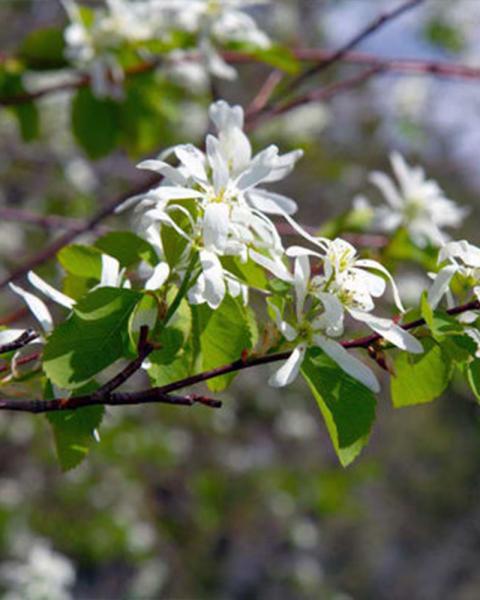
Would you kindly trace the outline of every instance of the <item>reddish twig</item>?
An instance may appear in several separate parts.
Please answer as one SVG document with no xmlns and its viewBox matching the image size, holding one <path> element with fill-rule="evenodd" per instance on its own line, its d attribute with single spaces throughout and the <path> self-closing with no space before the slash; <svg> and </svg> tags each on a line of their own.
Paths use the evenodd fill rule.
<svg viewBox="0 0 480 600">
<path fill-rule="evenodd" d="M 139 194 L 148 190 L 159 181 L 159 177 L 156 175 L 150 177 L 134 189 L 132 189 L 116 198 L 99 211 L 92 217 L 84 222 L 81 226 L 77 226 L 73 229 L 69 229 L 61 236 L 44 249 L 4 278 L 0 280 L 0 290 L 23 276 L 29 271 L 53 257 L 61 249 L 70 243 L 81 234 L 95 229 L 101 221 L 114 213 L 115 209 L 127 199 L 134 195 Z"/>
<path fill-rule="evenodd" d="M 246 116 L 262 111 L 269 101 L 273 93 L 283 78 L 284 74 L 278 70 L 273 70 L 269 75 L 260 89 L 249 105 L 245 112 Z"/>
<path fill-rule="evenodd" d="M 349 41 L 331 54 L 329 58 L 309 68 L 293 80 L 288 86 L 285 91 L 286 94 L 290 93 L 301 86 L 307 80 L 325 70 L 337 62 L 341 61 L 344 56 L 351 50 L 356 47 L 363 41 L 370 36 L 387 23 L 397 18 L 403 14 L 421 4 L 425 0 L 409 0 L 394 9 L 379 15 Z"/>
<path fill-rule="evenodd" d="M 163 403 L 180 406 L 192 406 L 196 402 L 212 408 L 217 408 L 221 407 L 221 402 L 201 395 L 175 396 L 170 395 L 179 390 L 220 376 L 271 363 L 287 360 L 292 352 L 287 351 L 263 356 L 247 358 L 243 357 L 236 361 L 183 379 L 163 386 L 132 393 L 112 393 L 107 389 L 102 393 L 96 392 L 92 394 L 68 398 L 49 400 L 28 400 L 0 399 L 0 410 L 8 410 L 35 413 L 41 413 L 80 408 L 95 405 L 108 405 L 112 406 L 131 405 L 154 403 Z M 374 344 L 384 339 L 378 334 L 372 335 L 340 343 L 345 349 L 361 348 L 368 349 Z M 453 308 L 446 311 L 449 315 L 456 315 L 475 310 L 480 310 L 480 302 L 476 300 Z M 419 319 L 402 325 L 402 329 L 409 330 L 425 325 L 425 319 Z"/>
<path fill-rule="evenodd" d="M 253 114 L 246 123 L 245 129 L 249 131 L 265 120 L 281 115 L 300 106 L 313 102 L 325 101 L 340 93 L 350 90 L 362 84 L 375 75 L 381 72 L 384 68 L 376 65 L 367 69 L 352 77 L 334 83 L 330 85 L 315 89 L 284 103 L 278 103 L 269 107 L 265 107 L 264 111 Z"/>
<path fill-rule="evenodd" d="M 33 225 L 48 230 L 66 229 L 83 231 L 86 222 L 84 220 L 58 215 L 42 215 L 25 210 L 7 207 L 0 207 L 0 220 Z"/>
</svg>

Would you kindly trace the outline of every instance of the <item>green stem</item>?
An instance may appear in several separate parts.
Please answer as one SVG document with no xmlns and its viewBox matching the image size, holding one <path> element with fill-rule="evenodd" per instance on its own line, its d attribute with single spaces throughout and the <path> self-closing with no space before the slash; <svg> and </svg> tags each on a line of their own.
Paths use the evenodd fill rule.
<svg viewBox="0 0 480 600">
<path fill-rule="evenodd" d="M 177 293 L 173 301 L 169 307 L 165 318 L 163 322 L 162 329 L 166 327 L 173 316 L 179 307 L 182 300 L 184 298 L 190 287 L 194 282 L 192 279 L 192 274 L 195 268 L 197 261 L 197 254 L 198 253 L 194 252 L 191 258 L 186 271 L 185 276 Z"/>
</svg>

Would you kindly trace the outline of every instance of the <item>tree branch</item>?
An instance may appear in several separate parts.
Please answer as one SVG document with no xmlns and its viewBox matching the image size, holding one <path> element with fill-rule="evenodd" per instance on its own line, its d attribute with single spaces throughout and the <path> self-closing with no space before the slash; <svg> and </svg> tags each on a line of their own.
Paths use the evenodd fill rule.
<svg viewBox="0 0 480 600">
<path fill-rule="evenodd" d="M 362 30 L 349 41 L 334 52 L 326 59 L 319 63 L 309 68 L 293 80 L 289 84 L 284 93 L 287 94 L 299 88 L 305 81 L 330 67 L 344 58 L 346 54 L 387 23 L 398 17 L 421 4 L 425 0 L 409 0 L 394 9 L 379 15 Z"/>
<path fill-rule="evenodd" d="M 156 403 L 161 403 L 179 406 L 193 406 L 196 402 L 211 408 L 220 408 L 223 404 L 219 401 L 202 395 L 172 396 L 171 394 L 181 389 L 224 375 L 263 365 L 286 360 L 290 357 L 291 351 L 287 351 L 263 356 L 241 359 L 208 371 L 205 371 L 166 385 L 136 392 L 126 393 L 112 393 L 109 387 L 87 395 L 49 400 L 36 400 L 0 399 L 0 410 L 8 410 L 35 413 L 41 413 L 65 410 L 73 410 L 87 406 L 98 405 L 120 406 Z M 374 344 L 384 339 L 378 334 L 373 334 L 368 336 L 342 342 L 342 346 L 347 349 L 360 348 L 368 349 Z M 480 310 L 480 301 L 476 300 L 447 310 L 448 315 L 457 315 L 474 310 Z M 407 331 L 425 325 L 425 319 L 418 319 L 400 326 Z"/>
<path fill-rule="evenodd" d="M 31 330 L 26 330 L 15 340 L 9 343 L 0 346 L 0 355 L 8 353 L 19 349 L 25 346 L 32 341 L 38 338 L 39 336 L 35 331 Z"/>
</svg>

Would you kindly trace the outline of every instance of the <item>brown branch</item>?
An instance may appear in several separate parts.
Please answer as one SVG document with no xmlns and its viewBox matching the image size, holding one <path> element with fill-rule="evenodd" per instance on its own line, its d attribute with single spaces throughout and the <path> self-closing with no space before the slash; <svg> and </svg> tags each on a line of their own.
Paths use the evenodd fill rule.
<svg viewBox="0 0 480 600">
<path fill-rule="evenodd" d="M 116 208 L 127 199 L 134 195 L 139 194 L 148 190 L 159 181 L 159 177 L 156 174 L 143 181 L 141 184 L 116 198 L 99 211 L 92 217 L 80 225 L 68 230 L 44 249 L 4 278 L 0 280 L 0 290 L 4 288 L 10 283 L 15 281 L 26 274 L 29 271 L 53 257 L 59 250 L 73 241 L 81 234 L 95 229 L 101 221 L 113 214 Z"/>
<path fill-rule="evenodd" d="M 161 393 L 151 394 L 146 398 L 143 392 L 137 392 L 135 393 L 117 393 L 111 394 L 105 397 L 90 395 L 68 398 L 48 400 L 32 400 L 0 398 L 0 410 L 7 410 L 19 412 L 26 412 L 36 414 L 69 410 L 75 410 L 89 406 L 99 405 L 116 406 L 125 406 L 152 403 L 156 403 L 167 404 L 177 406 L 186 406 L 190 407 L 195 404 L 199 404 L 211 408 L 221 408 L 222 402 L 200 395 L 175 396 Z"/>
<path fill-rule="evenodd" d="M 0 410 L 8 410 L 35 413 L 41 413 L 65 410 L 73 410 L 87 406 L 98 405 L 121 406 L 154 403 L 162 403 L 180 406 L 191 406 L 197 402 L 211 408 L 221 408 L 221 402 L 202 395 L 172 396 L 172 392 L 224 375 L 266 364 L 287 360 L 292 352 L 287 351 L 258 357 L 244 358 L 211 370 L 203 372 L 163 386 L 132 393 L 111 393 L 108 389 L 103 393 L 96 392 L 92 394 L 74 397 L 49 400 L 34 400 L 0 399 Z M 372 345 L 383 339 L 378 333 L 340 343 L 345 349 L 360 348 L 369 349 Z M 446 311 L 448 315 L 456 315 L 475 310 L 480 310 L 480 302 L 476 300 L 453 308 Z M 417 320 L 401 325 L 403 329 L 408 330 L 414 329 L 425 325 L 425 319 Z"/>
<path fill-rule="evenodd" d="M 26 330 L 15 340 L 9 343 L 0 346 L 0 355 L 8 353 L 19 349 L 25 346 L 32 341 L 38 338 L 39 336 L 35 331 L 31 330 Z"/>
<path fill-rule="evenodd" d="M 186 387 L 206 381 L 219 376 L 228 374 L 253 367 L 285 360 L 289 358 L 291 352 L 287 351 L 244 360 L 241 359 L 209 371 L 203 372 L 173 383 L 150 390 L 151 394 L 160 393 L 171 393 Z M 379 334 L 372 334 L 372 335 L 347 341 L 341 342 L 342 346 L 347 349 L 360 348 L 368 349 L 369 346 L 383 339 Z M 447 310 L 447 314 L 452 315 L 456 315 L 475 310 L 480 310 L 480 301 L 476 300 Z M 425 319 L 418 319 L 400 326 L 407 331 L 425 325 Z"/>
<path fill-rule="evenodd" d="M 430 75 L 443 77 L 475 80 L 480 79 L 480 68 L 440 61 L 412 59 L 386 59 L 377 57 L 368 53 L 346 52 L 339 58 L 333 59 L 338 52 L 322 49 L 304 49 L 300 48 L 292 51 L 295 58 L 300 61 L 316 63 L 316 66 L 323 69 L 325 64 L 329 65 L 338 62 L 382 67 L 382 71 L 389 71 L 406 74 Z M 13 106 L 31 102 L 45 96 L 68 90 L 73 91 L 89 84 L 90 80 L 88 76 L 83 75 L 69 82 L 51 85 L 34 92 L 27 92 L 14 96 L 0 98 L 0 106 Z M 247 53 L 231 51 L 225 51 L 222 57 L 231 64 L 246 64 L 259 62 L 257 57 Z M 141 73 L 146 73 L 158 67 L 158 61 L 148 61 L 125 70 L 125 77 L 128 78 Z M 182 57 L 182 60 L 196 60 L 196 53 Z"/>
<path fill-rule="evenodd" d="M 283 78 L 284 74 L 280 71 L 275 69 L 271 72 L 258 92 L 249 105 L 245 112 L 246 116 L 262 111 L 269 101 L 276 88 Z"/>
<path fill-rule="evenodd" d="M 285 91 L 286 94 L 290 93 L 301 86 L 307 80 L 325 70 L 343 58 L 349 51 L 353 49 L 387 23 L 398 17 L 421 4 L 425 0 L 408 0 L 394 9 L 379 15 L 348 42 L 333 52 L 329 58 L 309 68 L 293 80 L 288 86 Z"/>
<path fill-rule="evenodd" d="M 246 123 L 245 130 L 250 131 L 261 123 L 266 120 L 283 114 L 300 106 L 313 102 L 325 101 L 340 93 L 350 90 L 362 84 L 375 75 L 383 71 L 383 67 L 375 65 L 350 78 L 339 81 L 327 86 L 315 89 L 284 103 L 279 103 L 269 107 L 267 106 L 263 112 L 259 112 L 252 114 L 250 118 Z"/>
<path fill-rule="evenodd" d="M 48 230 L 69 229 L 82 231 L 85 224 L 84 220 L 57 215 L 42 215 L 26 210 L 7 207 L 0 207 L 0 221 L 7 221 L 32 225 Z"/>
<path fill-rule="evenodd" d="M 131 362 L 120 372 L 96 391 L 93 396 L 104 397 L 110 395 L 111 392 L 119 387 L 124 383 L 136 372 L 141 368 L 143 362 L 147 357 L 154 350 L 154 346 L 147 341 L 148 333 L 148 326 L 141 326 L 140 335 L 138 345 L 138 356 Z"/>
</svg>

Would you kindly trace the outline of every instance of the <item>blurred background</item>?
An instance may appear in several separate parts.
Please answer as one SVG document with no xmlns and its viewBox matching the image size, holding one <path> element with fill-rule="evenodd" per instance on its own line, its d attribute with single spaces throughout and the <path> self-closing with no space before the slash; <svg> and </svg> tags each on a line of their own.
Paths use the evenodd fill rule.
<svg viewBox="0 0 480 600">
<path fill-rule="evenodd" d="M 474 600 L 480 597 L 480 409 L 460 383 L 434 404 L 393 411 L 387 393 L 378 406 L 378 419 L 369 446 L 349 469 L 340 468 L 318 409 L 300 381 L 283 391 L 268 389 L 268 367 L 240 375 L 224 397 L 224 409 L 215 411 L 150 406 L 109 410 L 100 430 L 101 439 L 82 466 L 64 475 L 57 466 L 50 429 L 44 417 L 0 414 L 0 586 L 3 598 L 19 600 L 202 599 L 267 600 L 436 599 Z M 404 153 L 410 163 L 421 163 L 456 202 L 472 207 L 471 217 L 459 236 L 479 244 L 478 221 L 480 126 L 480 80 L 442 79 L 438 77 L 384 74 L 324 104 L 308 105 L 257 130 L 255 144 L 276 143 L 284 150 L 301 145 L 307 154 L 282 188 L 300 203 L 300 221 L 319 224 L 346 211 L 357 193 L 379 200 L 366 180 L 370 169 L 388 170 L 388 155 L 394 148 Z M 47 214 L 84 218 L 140 179 L 134 167 L 141 155 L 153 154 L 175 141 L 198 141 L 207 127 L 205 106 L 186 96 L 174 106 L 177 125 L 143 152 L 119 150 L 99 161 L 90 161 L 74 142 L 69 128 L 68 95 L 58 94 L 41 100 L 42 126 L 40 138 L 31 143 L 22 142 L 12 112 L 0 110 L 0 206 Z M 423 5 L 382 28 L 356 49 L 380 57 L 440 60 L 480 66 L 480 3 L 475 0 L 427 0 Z M 302 47 L 337 48 L 379 13 L 395 5 L 389 0 L 276 0 L 272 6 L 255 9 L 257 19 L 273 38 Z M 12 54 L 29 30 L 66 22 L 58 0 L 0 0 L 0 54 Z M 0 277 L 49 242 L 58 232 L 5 220 L 0 222 Z M 267 75 L 267 67 L 244 65 L 237 83 L 216 82 L 218 95 L 246 105 Z M 426 282 L 413 270 L 401 274 L 405 300 L 414 303 Z M 323 78 L 327 81 L 349 76 L 360 67 L 339 64 Z M 0 299 L 1 316 L 21 307 L 5 292 Z M 57 274 L 49 264 L 38 272 L 50 278 Z M 45 75 L 31 79 L 32 89 L 46 81 Z M 106 222 L 106 226 L 120 226 L 120 218 Z"/>
</svg>

